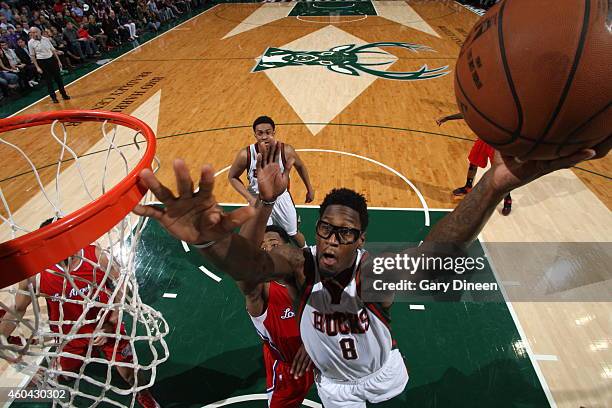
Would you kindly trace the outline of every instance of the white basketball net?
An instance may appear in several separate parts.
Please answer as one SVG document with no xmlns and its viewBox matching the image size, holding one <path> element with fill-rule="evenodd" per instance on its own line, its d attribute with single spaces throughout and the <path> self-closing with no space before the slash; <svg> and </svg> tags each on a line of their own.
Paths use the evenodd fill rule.
<svg viewBox="0 0 612 408">
<path fill-rule="evenodd" d="M 48 271 L 47 276 L 55 276 L 62 288 L 59 293 L 49 294 L 39 293 L 41 274 L 29 282 L 26 290 L 19 290 L 17 285 L 0 290 L 0 313 L 5 312 L 3 319 L 17 324 L 11 337 L 1 339 L 0 357 L 10 362 L 10 368 L 32 379 L 31 383 L 42 389 L 64 390 L 68 399 L 54 401 L 54 405 L 69 406 L 94 406 L 103 403 L 119 406 L 135 406 L 136 394 L 154 384 L 158 365 L 167 360 L 169 353 L 164 337 L 168 332 L 168 326 L 161 313 L 141 302 L 135 271 L 138 263 L 136 251 L 146 220 L 130 214 L 94 243 L 101 255 L 98 261 L 85 258 L 83 250 Z M 28 202 L 17 209 L 11 208 L 11 197 L 7 196 L 11 180 L 0 183 L 0 217 L 2 221 L 1 239 L 5 241 L 37 229 L 40 223 L 50 217 L 62 217 L 102 195 L 126 176 L 143 155 L 145 138 L 131 128 L 102 123 L 102 137 L 86 152 L 77 152 L 71 146 L 79 139 L 68 134 L 93 124 L 84 121 L 85 126 L 69 127 L 54 121 L 49 132 L 48 125 L 0 135 L 0 156 L 22 161 L 36 190 Z M 57 154 L 53 169 L 34 162 L 18 144 L 23 135 L 31 130 L 48 136 L 39 143 Z M 14 310 L 16 295 L 26 296 L 31 302 L 25 315 L 20 318 Z M 59 319 L 51 321 L 47 312 L 47 300 L 59 307 Z M 67 357 L 80 368 L 70 372 L 61 363 Z M 106 339 L 108 353 L 104 354 L 92 341 Z M 88 265 L 93 266 L 93 273 L 85 277 L 75 273 Z M 132 374 L 136 380 L 131 384 L 123 380 L 118 370 Z M 75 354 L 73 344 L 84 344 L 81 352 Z M 116 316 L 118 325 L 109 324 L 112 315 Z M 132 361 L 122 358 L 132 353 Z"/>
</svg>

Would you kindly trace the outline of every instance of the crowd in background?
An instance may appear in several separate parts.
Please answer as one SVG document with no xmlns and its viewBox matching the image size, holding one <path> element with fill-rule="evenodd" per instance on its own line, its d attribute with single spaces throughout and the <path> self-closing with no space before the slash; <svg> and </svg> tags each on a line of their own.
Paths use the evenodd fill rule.
<svg viewBox="0 0 612 408">
<path fill-rule="evenodd" d="M 31 36 L 31 27 L 40 28 L 43 36 L 49 39 L 58 52 L 63 73 L 85 63 L 103 58 L 103 54 L 125 43 L 134 42 L 145 32 L 157 32 L 163 24 L 171 24 L 182 15 L 202 6 L 205 0 L 51 0 L 7 0 L 0 3 L 0 99 L 12 95 L 19 96 L 37 86 L 40 81 L 40 75 L 33 64 L 28 51 L 28 42 Z"/>
<path fill-rule="evenodd" d="M 459 0 L 459 2 L 465 4 L 484 9 L 488 9 L 489 8 L 500 1 L 501 0 Z"/>
</svg>

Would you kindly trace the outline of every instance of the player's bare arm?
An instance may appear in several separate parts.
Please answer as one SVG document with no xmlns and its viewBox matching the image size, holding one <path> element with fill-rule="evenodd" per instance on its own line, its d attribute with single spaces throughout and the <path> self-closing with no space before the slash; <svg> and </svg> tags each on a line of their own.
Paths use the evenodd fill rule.
<svg viewBox="0 0 612 408">
<path fill-rule="evenodd" d="M 245 198 L 250 205 L 254 205 L 257 197 L 253 197 L 244 184 L 240 178 L 246 169 L 248 164 L 248 159 L 247 154 L 245 149 L 241 149 L 236 156 L 228 172 L 228 179 L 231 185 L 239 194 Z"/>
<path fill-rule="evenodd" d="M 533 161 L 519 162 L 511 157 L 502 157 L 497 151 L 492 168 L 485 173 L 480 181 L 458 206 L 455 210 L 438 222 L 425 239 L 426 242 L 452 243 L 466 248 L 474 241 L 488 220 L 501 199 L 512 190 L 528 183 L 542 176 L 560 169 L 571 167 L 583 161 L 606 154 L 610 149 L 609 143 L 590 149 L 586 149 L 570 156 L 550 161 Z"/>
<path fill-rule="evenodd" d="M 272 206 L 263 204 L 258 198 L 254 206 L 256 211 L 254 216 L 242 225 L 239 235 L 250 241 L 255 245 L 260 247 L 264 237 L 267 220 L 272 210 Z M 268 285 L 264 283 L 249 279 L 250 280 L 236 281 L 238 287 L 244 296 L 247 310 L 251 316 L 260 316 L 264 311 L 267 298 Z"/>
<path fill-rule="evenodd" d="M 109 276 L 111 277 L 113 285 L 118 286 L 117 292 L 115 296 L 115 303 L 118 303 L 119 300 L 123 301 L 124 294 L 122 284 L 119 280 L 120 278 L 120 268 L 116 261 L 111 257 L 107 251 L 103 251 L 100 247 L 96 245 L 95 253 L 101 268 L 105 270 L 110 267 Z M 102 326 L 102 330 L 107 333 L 111 333 L 115 331 L 119 318 L 119 309 L 114 309 L 107 316 Z M 93 341 L 92 344 L 96 346 L 100 346 L 107 342 L 109 338 L 106 336 L 96 336 Z"/>
<path fill-rule="evenodd" d="M 0 342 L 4 345 L 8 344 L 8 339 L 14 331 L 17 326 L 16 322 L 21 321 L 31 303 L 32 296 L 24 294 L 35 290 L 35 278 L 33 277 L 22 281 L 18 285 L 18 290 L 15 296 L 13 309 L 5 314 L 4 318 L 0 321 Z M 7 361 L 15 363 L 19 361 L 22 355 L 5 350 L 2 355 Z"/>
<path fill-rule="evenodd" d="M 292 146 L 285 144 L 285 154 L 288 162 L 293 161 L 295 168 L 303 182 L 307 190 L 305 201 L 307 203 L 313 202 L 315 195 L 315 191 L 311 183 L 309 178 L 309 174 L 306 166 L 300 157 Z"/>
<path fill-rule="evenodd" d="M 186 164 L 181 160 L 175 160 L 174 165 L 178 192 L 177 196 L 167 187 L 160 183 L 152 172 L 146 168 L 140 174 L 143 185 L 151 190 L 164 207 L 144 206 L 135 207 L 134 212 L 139 215 L 155 218 L 171 235 L 190 244 L 203 245 L 202 253 L 217 266 L 229 274 L 236 280 L 262 282 L 273 280 L 284 280 L 295 274 L 290 261 L 275 251 L 268 253 L 262 250 L 247 239 L 232 232 L 256 214 L 256 209 L 249 206 L 225 213 L 213 196 L 214 174 L 210 165 L 202 167 L 199 184 L 199 192 L 193 193 L 194 187 Z M 260 197 L 265 201 L 271 202 L 286 189 L 290 167 L 282 172 L 278 163 L 279 151 L 275 143 L 269 150 L 264 148 L 258 157 L 258 175 L 260 186 Z"/>
<path fill-rule="evenodd" d="M 462 113 L 457 113 L 455 114 L 449 115 L 441 117 L 440 118 L 436 120 L 437 125 L 440 126 L 444 123 L 448 121 L 463 119 L 464 119 L 464 117 Z"/>
<path fill-rule="evenodd" d="M 16 327 L 15 321 L 20 321 L 26 313 L 27 309 L 31 303 L 31 296 L 23 294 L 30 291 L 30 286 L 34 291 L 35 278 L 30 278 L 19 282 L 17 292 L 14 301 L 15 303 L 11 313 L 7 313 L 0 323 L 0 335 L 4 337 L 2 340 L 4 340 L 12 334 Z"/>
</svg>

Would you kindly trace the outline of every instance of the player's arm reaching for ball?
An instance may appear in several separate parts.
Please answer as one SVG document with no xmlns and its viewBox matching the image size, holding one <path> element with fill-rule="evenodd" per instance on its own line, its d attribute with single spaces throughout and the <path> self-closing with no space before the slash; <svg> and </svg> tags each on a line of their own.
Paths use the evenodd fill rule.
<svg viewBox="0 0 612 408">
<path fill-rule="evenodd" d="M 213 196 L 214 176 L 213 169 L 208 165 L 203 166 L 200 177 L 198 193 L 193 193 L 194 187 L 187 167 L 182 160 L 174 160 L 174 168 L 178 192 L 177 198 L 166 186 L 161 184 L 150 170 L 145 169 L 140 174 L 143 183 L 164 204 L 164 208 L 157 208 L 153 206 L 138 206 L 133 209 L 136 214 L 155 218 L 176 238 L 201 247 L 203 254 L 218 267 L 232 276 L 234 280 L 254 283 L 275 280 L 290 280 L 300 268 L 304 260 L 300 249 L 284 246 L 268 253 L 245 237 L 231 231 L 251 220 L 245 227 L 265 230 L 265 221 L 271 210 L 271 204 L 256 208 L 249 206 L 240 208 L 231 212 L 224 212 Z M 278 161 L 280 145 L 275 143 L 258 155 L 257 171 L 258 175 L 260 199 L 267 202 L 272 202 L 286 189 L 291 162 L 282 173 Z"/>
<path fill-rule="evenodd" d="M 557 170 L 571 167 L 583 161 L 605 156 L 611 148 L 610 142 L 607 141 L 591 149 L 586 149 L 570 156 L 548 161 L 532 161 L 520 162 L 512 157 L 502 156 L 496 151 L 492 167 L 485 173 L 480 181 L 455 209 L 436 224 L 426 238 L 424 242 L 451 243 L 457 245 L 465 249 L 474 241 L 503 197 L 515 188 L 522 186 L 540 177 Z"/>
<path fill-rule="evenodd" d="M 124 297 L 123 285 L 124 283 L 120 281 L 120 269 L 118 264 L 108 252 L 102 250 L 97 244 L 95 252 L 102 271 L 106 271 L 109 267 L 109 275 L 113 284 L 118 287 L 114 303 L 121 303 L 125 302 Z M 106 333 L 114 333 L 119 322 L 119 309 L 113 309 L 107 316 L 101 326 L 102 331 Z M 109 337 L 102 335 L 100 335 L 95 337 L 92 343 L 95 346 L 100 346 L 104 344 L 108 341 Z"/>
</svg>

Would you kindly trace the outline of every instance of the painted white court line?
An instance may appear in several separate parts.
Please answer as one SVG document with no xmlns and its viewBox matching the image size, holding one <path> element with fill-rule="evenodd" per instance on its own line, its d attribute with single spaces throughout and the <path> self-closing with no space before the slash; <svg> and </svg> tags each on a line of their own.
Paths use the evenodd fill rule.
<svg viewBox="0 0 612 408">
<path fill-rule="evenodd" d="M 504 299 L 509 312 L 513 320 L 519 334 L 522 343 L 533 367 L 551 408 L 557 408 L 557 406 L 549 386 L 538 363 L 536 356 L 531 348 L 524 330 L 513 307 L 512 303 L 508 301 L 508 297 L 505 289 L 503 285 L 501 285 L 500 290 Z M 478 237 L 486 257 L 490 259 L 487 245 L 480 233 Z M 501 282 L 495 268 L 493 263 L 489 262 L 491 269 L 497 282 Z"/>
<path fill-rule="evenodd" d="M 214 403 L 203 406 L 202 408 L 216 408 L 249 401 L 263 400 L 267 400 L 268 398 L 267 394 L 251 394 L 247 395 L 239 396 L 218 401 Z M 321 404 L 307 399 L 305 399 L 302 403 L 303 406 L 314 408 L 323 408 Z"/>
<path fill-rule="evenodd" d="M 221 174 L 229 170 L 231 166 L 228 166 L 218 171 L 214 174 L 214 177 L 216 177 Z"/>
<path fill-rule="evenodd" d="M 306 16 L 311 18 L 320 17 L 329 17 L 328 21 L 309 20 L 303 19 L 301 15 L 296 15 L 296 19 L 303 22 L 322 24 L 344 24 L 349 23 L 366 20 L 368 16 L 364 14 L 359 19 L 347 20 L 340 20 L 339 17 L 350 17 L 348 16 L 337 15 L 321 16 Z M 339 20 L 335 20 L 336 17 Z"/>
<path fill-rule="evenodd" d="M 217 283 L 221 281 L 222 279 L 218 276 L 203 266 L 199 266 L 199 269 L 212 279 L 216 281 Z"/>
<path fill-rule="evenodd" d="M 399 177 L 407 184 L 413 189 L 422 205 L 424 210 L 425 222 L 425 226 L 430 226 L 430 222 L 429 209 L 425 200 L 421 193 L 413 183 L 402 174 L 396 170 L 382 163 L 370 158 L 356 154 L 342 151 L 335 150 L 321 149 L 296 149 L 296 151 L 303 152 L 317 152 L 332 153 L 354 157 L 373 163 L 379 166 L 384 168 Z"/>
<path fill-rule="evenodd" d="M 179 27 L 196 18 L 204 14 L 220 5 L 220 3 L 196 15 L 181 23 L 169 30 L 144 43 L 140 44 L 136 47 L 115 58 L 110 62 L 99 67 L 76 79 L 68 84 L 65 85 L 66 88 L 74 84 L 84 78 L 103 68 L 107 67 L 114 62 L 142 47 L 153 42 L 168 33 L 175 30 Z M 26 110 L 48 97 L 48 94 L 40 99 L 34 102 L 9 116 L 10 117 L 16 116 L 21 112 Z"/>
<path fill-rule="evenodd" d="M 185 252 L 190 252 L 190 249 L 187 243 L 186 242 L 181 240 L 181 243 Z"/>
<path fill-rule="evenodd" d="M 412 310 L 425 310 L 425 305 L 415 305 L 411 304 L 410 306 L 409 304 L 409 309 Z"/>
<path fill-rule="evenodd" d="M 559 361 L 558 356 L 554 355 L 535 354 L 534 357 L 536 360 L 541 361 Z"/>
<path fill-rule="evenodd" d="M 177 297 L 177 294 L 173 293 L 164 293 L 162 297 L 165 298 L 171 298 L 173 299 Z"/>
</svg>

